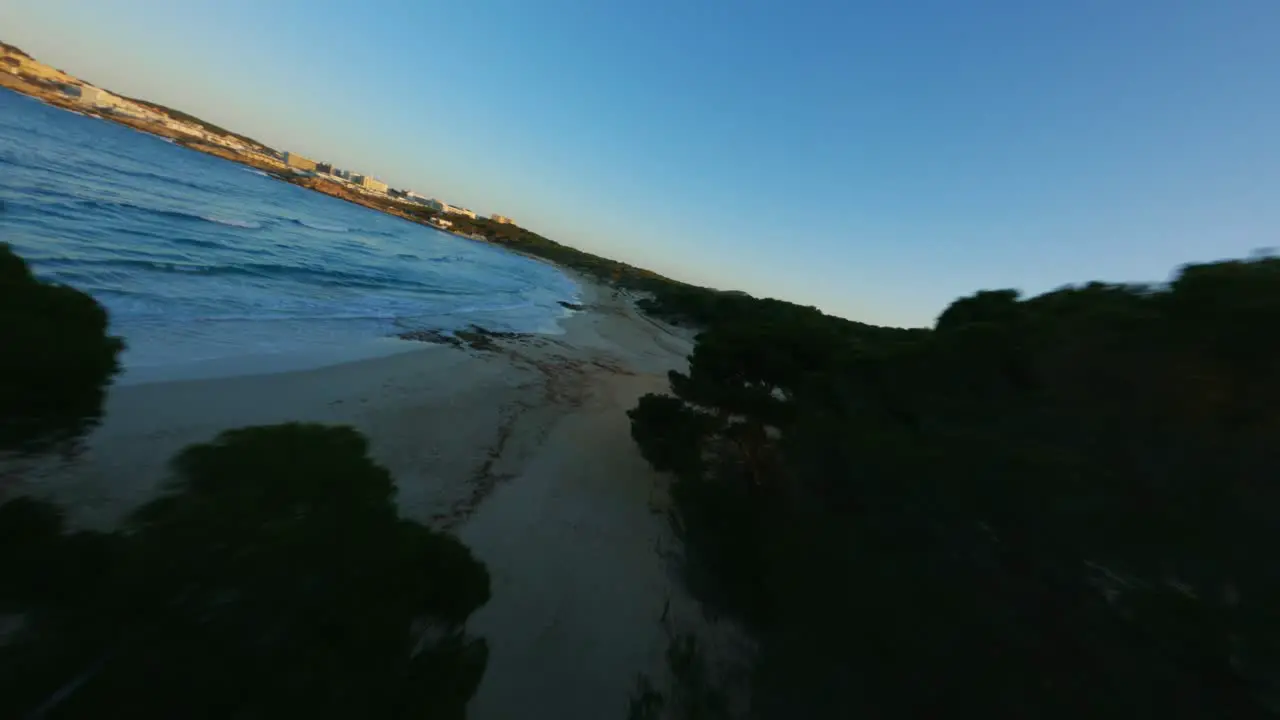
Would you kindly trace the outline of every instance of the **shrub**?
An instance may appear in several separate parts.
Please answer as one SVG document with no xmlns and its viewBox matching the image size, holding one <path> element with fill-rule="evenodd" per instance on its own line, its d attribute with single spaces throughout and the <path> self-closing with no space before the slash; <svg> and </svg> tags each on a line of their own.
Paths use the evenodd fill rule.
<svg viewBox="0 0 1280 720">
<path fill-rule="evenodd" d="M 108 314 L 93 298 L 76 289 L 35 279 L 25 261 L 0 242 L 0 451 L 36 451 L 81 435 L 99 420 L 107 386 L 119 368 L 117 359 L 124 342 L 108 334 Z"/>
<path fill-rule="evenodd" d="M 956 301 L 940 315 L 935 330 L 911 332 L 876 329 L 762 301 L 713 319 L 695 347 L 688 375 L 671 374 L 671 396 L 646 396 L 631 413 L 632 436 L 655 469 L 676 473 L 671 495 L 689 589 L 709 609 L 727 614 L 751 632 L 760 649 L 752 685 L 751 717 L 1268 717 L 1280 697 L 1280 582 L 1265 551 L 1278 540 L 1275 431 L 1280 424 L 1280 343 L 1271 330 L 1280 319 L 1280 259 L 1261 258 L 1188 266 L 1165 286 L 1090 283 L 1023 299 L 1016 291 L 984 291 Z"/>
<path fill-rule="evenodd" d="M 465 620 L 490 597 L 488 572 L 458 540 L 397 516 L 390 473 L 370 460 L 366 439 L 351 428 L 291 424 L 227 431 L 210 443 L 187 447 L 173 462 L 174 476 L 164 495 L 137 510 L 120 534 L 98 537 L 99 545 L 117 541 L 118 549 L 101 555 L 110 566 L 107 581 L 73 603 L 35 607 L 18 642 L 0 652 L 0 696 L 0 715 L 15 716 L 58 696 L 58 717 L 97 717 L 104 711 L 132 717 L 462 717 L 483 673 L 488 655 L 483 641 L 465 635 Z M 46 513 L 23 513 L 36 517 L 31 533 L 47 541 L 51 525 Z"/>
</svg>

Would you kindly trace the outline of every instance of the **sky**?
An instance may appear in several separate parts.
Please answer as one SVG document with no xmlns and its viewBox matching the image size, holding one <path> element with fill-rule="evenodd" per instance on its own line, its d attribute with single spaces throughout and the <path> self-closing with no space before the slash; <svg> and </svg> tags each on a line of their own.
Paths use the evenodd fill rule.
<svg viewBox="0 0 1280 720">
<path fill-rule="evenodd" d="M 0 4 L 0 38 L 57 67 L 115 91 L 173 106 L 277 147 L 348 167 L 483 213 L 501 213 L 554 240 L 699 284 L 789 300 L 867 323 L 928 326 L 953 299 L 979 290 L 1012 287 L 1034 294 L 1077 281 L 1162 281 L 1181 264 L 1239 256 L 1280 244 L 1280 3 L 1274 0 L 905 0 L 894 2 L 791 0 L 472 0 L 446 3 L 428 0 L 43 0 Z"/>
</svg>

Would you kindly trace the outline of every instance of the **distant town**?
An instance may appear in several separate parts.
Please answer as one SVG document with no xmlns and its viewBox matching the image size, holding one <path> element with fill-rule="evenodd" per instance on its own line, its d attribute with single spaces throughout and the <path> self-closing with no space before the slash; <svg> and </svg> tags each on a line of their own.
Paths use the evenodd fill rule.
<svg viewBox="0 0 1280 720">
<path fill-rule="evenodd" d="M 0 42 L 0 85 L 70 111 L 104 118 L 169 139 L 178 144 L 258 168 L 311 189 L 385 210 L 382 204 L 361 201 L 396 201 L 429 209 L 435 213 L 427 223 L 449 231 L 454 222 L 441 216 L 453 215 L 474 220 L 478 217 L 474 211 L 407 189 L 396 189 L 368 174 L 336 167 L 330 163 L 317 161 L 293 152 L 274 149 L 252 139 L 213 125 L 184 113 L 149 102 L 125 97 L 95 86 L 38 61 L 16 47 Z M 494 214 L 487 218 L 490 223 L 514 224 L 510 217 Z"/>
<path fill-rule="evenodd" d="M 279 158 L 294 174 L 305 177 L 319 177 L 342 184 L 355 191 L 385 196 L 422 205 L 441 213 L 458 215 L 473 219 L 477 219 L 477 214 L 472 210 L 422 195 L 412 190 L 391 188 L 385 183 L 370 176 L 353 171 L 334 167 L 331 163 L 319 162 L 292 152 L 277 153 Z M 513 222 L 510 218 L 496 214 L 488 217 L 491 222 L 509 224 Z M 448 227 L 452 224 L 446 220 L 436 220 L 434 224 Z"/>
</svg>

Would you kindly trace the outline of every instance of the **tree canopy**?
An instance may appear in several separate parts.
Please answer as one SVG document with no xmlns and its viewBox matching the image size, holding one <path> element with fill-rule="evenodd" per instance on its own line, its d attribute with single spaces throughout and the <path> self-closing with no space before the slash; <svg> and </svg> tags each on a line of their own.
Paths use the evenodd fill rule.
<svg viewBox="0 0 1280 720">
<path fill-rule="evenodd" d="M 188 447 L 173 460 L 173 478 L 164 495 L 139 508 L 117 533 L 65 533 L 58 510 L 37 501 L 19 500 L 0 507 L 0 565 L 18 569 L 0 601 L 28 615 L 16 639 L 0 649 L 0 715 L 12 718 L 52 704 L 58 717 L 99 717 L 104 710 L 132 717 L 405 717 L 460 718 L 483 673 L 487 655 L 484 642 L 465 634 L 465 620 L 490 597 L 486 568 L 458 540 L 397 516 L 391 476 L 369 458 L 366 439 L 350 428 L 291 424 L 227 431 L 210 443 Z"/>
<path fill-rule="evenodd" d="M 8 43 L 0 42 L 0 51 L 2 51 L 30 59 L 31 57 L 29 54 L 17 47 Z"/>
<path fill-rule="evenodd" d="M 15 254 L 9 246 L 0 242 L 0 451 L 35 451 L 81 435 L 99 420 L 107 387 L 119 368 L 118 357 L 124 342 L 108 333 L 108 314 L 92 297 L 75 289 L 37 279 L 24 260 Z"/>
<path fill-rule="evenodd" d="M 671 395 L 644 397 L 631 413 L 633 435 L 654 467 L 675 474 L 673 516 L 684 543 L 689 585 L 707 605 L 740 621 L 762 647 L 753 682 L 752 717 L 1132 717 L 1259 717 L 1275 701 L 1280 660 L 1280 583 L 1264 551 L 1278 538 L 1275 428 L 1280 425 L 1280 350 L 1271 330 L 1280 320 L 1280 259 L 1258 259 L 1187 266 L 1166 286 L 1087 284 L 1027 298 L 1012 290 L 984 291 L 958 300 L 941 313 L 934 330 L 908 331 L 859 325 L 796 306 L 738 298 L 734 313 L 709 313 L 686 374 L 672 374 Z"/>
</svg>

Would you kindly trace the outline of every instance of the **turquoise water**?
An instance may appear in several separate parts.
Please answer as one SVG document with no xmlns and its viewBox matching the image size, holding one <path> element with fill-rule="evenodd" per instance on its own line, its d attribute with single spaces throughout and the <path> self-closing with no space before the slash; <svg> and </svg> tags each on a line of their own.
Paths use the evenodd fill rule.
<svg viewBox="0 0 1280 720">
<path fill-rule="evenodd" d="M 0 242 L 12 243 L 40 275 L 90 292 L 110 310 L 114 332 L 127 339 L 126 369 L 153 368 L 252 357 L 351 359 L 396 333 L 418 329 L 454 329 L 473 324 L 505 331 L 554 332 L 565 311 L 557 302 L 577 300 L 578 286 L 554 267 L 280 182 L 256 171 L 101 120 L 63 111 L 0 89 Z"/>
</svg>

